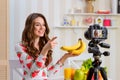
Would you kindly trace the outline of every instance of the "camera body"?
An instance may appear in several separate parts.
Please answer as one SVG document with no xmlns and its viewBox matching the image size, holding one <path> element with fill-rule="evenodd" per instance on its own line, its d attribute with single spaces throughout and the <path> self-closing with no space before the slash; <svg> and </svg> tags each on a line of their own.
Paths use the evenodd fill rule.
<svg viewBox="0 0 120 80">
<path fill-rule="evenodd" d="M 96 39 L 103 40 L 107 39 L 107 36 L 108 32 L 106 28 L 106 27 L 101 26 L 97 24 L 93 24 L 95 25 L 90 25 L 88 29 L 85 33 L 84 35 L 86 39 L 91 40 L 92 39 Z"/>
<path fill-rule="evenodd" d="M 108 38 L 107 37 L 108 32 L 106 27 L 103 27 L 98 24 L 93 24 L 95 25 L 90 25 L 88 29 L 84 34 L 85 38 L 89 40 L 91 40 L 88 44 L 89 47 L 88 50 L 89 53 L 93 53 L 94 56 L 101 56 L 102 54 L 99 49 L 98 45 L 105 48 L 110 48 L 110 45 L 102 42 L 103 43 L 99 43 L 102 41 Z M 109 52 L 107 52 L 107 54 L 106 53 L 106 52 L 103 53 L 104 55 L 109 55 Z"/>
</svg>

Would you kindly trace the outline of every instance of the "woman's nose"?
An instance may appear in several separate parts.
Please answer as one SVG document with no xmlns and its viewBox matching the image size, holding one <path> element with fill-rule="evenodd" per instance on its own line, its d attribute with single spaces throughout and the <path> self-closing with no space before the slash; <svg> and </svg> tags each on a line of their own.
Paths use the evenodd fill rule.
<svg viewBox="0 0 120 80">
<path fill-rule="evenodd" d="M 44 26 L 40 26 L 40 29 L 44 29 Z"/>
</svg>

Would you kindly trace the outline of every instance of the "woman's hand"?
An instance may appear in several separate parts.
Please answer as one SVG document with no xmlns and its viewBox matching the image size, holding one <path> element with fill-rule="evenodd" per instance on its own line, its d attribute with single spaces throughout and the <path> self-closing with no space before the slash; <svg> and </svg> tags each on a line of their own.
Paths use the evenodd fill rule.
<svg viewBox="0 0 120 80">
<path fill-rule="evenodd" d="M 52 49 L 57 45 L 57 42 L 55 41 L 57 37 L 54 37 L 50 40 L 49 40 L 43 48 L 41 52 L 41 54 L 45 56 L 46 54 L 47 56 L 47 52 Z"/>
<path fill-rule="evenodd" d="M 67 58 L 72 57 L 78 56 L 79 54 L 66 53 L 60 58 L 62 59 L 58 60 L 63 64 Z"/>
<path fill-rule="evenodd" d="M 52 49 L 56 46 L 57 42 L 55 41 L 57 37 L 53 37 L 52 39 L 47 42 L 47 43 L 43 48 L 47 50 L 51 50 Z"/>
<path fill-rule="evenodd" d="M 63 56 L 67 56 L 69 58 L 70 57 L 74 57 L 80 55 L 78 54 L 67 53 Z"/>
</svg>

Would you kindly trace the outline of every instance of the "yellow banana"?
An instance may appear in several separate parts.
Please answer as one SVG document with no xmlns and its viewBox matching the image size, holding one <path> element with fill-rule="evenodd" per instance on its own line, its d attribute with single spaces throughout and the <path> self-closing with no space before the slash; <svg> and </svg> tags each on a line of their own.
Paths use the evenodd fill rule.
<svg viewBox="0 0 120 80">
<path fill-rule="evenodd" d="M 84 50 L 85 52 L 86 46 L 86 45 L 84 41 L 82 39 L 81 41 L 81 46 L 77 49 L 70 51 L 72 54 L 81 54 Z"/>
<path fill-rule="evenodd" d="M 79 39 L 77 43 L 73 45 L 69 46 L 62 46 L 61 49 L 65 51 L 71 51 L 77 49 L 81 46 L 81 39 Z"/>
</svg>

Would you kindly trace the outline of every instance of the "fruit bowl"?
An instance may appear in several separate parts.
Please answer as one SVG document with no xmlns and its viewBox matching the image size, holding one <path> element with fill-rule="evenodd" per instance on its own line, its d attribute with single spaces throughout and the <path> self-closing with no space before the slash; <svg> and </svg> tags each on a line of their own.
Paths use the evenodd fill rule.
<svg viewBox="0 0 120 80">
<path fill-rule="evenodd" d="M 110 11 L 108 10 L 99 10 L 95 13 L 102 14 L 110 14 Z"/>
</svg>

